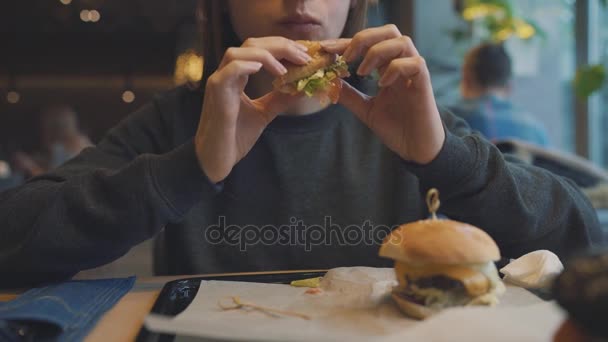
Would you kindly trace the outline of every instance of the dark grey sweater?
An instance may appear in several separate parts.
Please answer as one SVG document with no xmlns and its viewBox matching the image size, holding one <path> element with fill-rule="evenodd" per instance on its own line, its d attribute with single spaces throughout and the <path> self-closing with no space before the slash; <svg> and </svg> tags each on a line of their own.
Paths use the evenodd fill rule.
<svg viewBox="0 0 608 342">
<path fill-rule="evenodd" d="M 107 263 L 125 254 L 132 246 L 163 232 L 164 256 L 158 260 L 171 274 L 322 268 L 350 265 L 388 265 L 388 261 L 377 257 L 378 243 L 390 227 L 427 217 L 424 195 L 430 187 L 437 187 L 441 194 L 441 213 L 451 218 L 471 223 L 484 229 L 496 240 L 504 256 L 515 257 L 535 249 L 550 249 L 562 257 L 599 239 L 599 225 L 594 211 L 572 182 L 541 169 L 525 165 L 502 155 L 493 145 L 471 132 L 464 122 L 447 113 L 442 113 L 447 132 L 445 144 L 437 159 L 425 166 L 408 163 L 386 148 L 373 133 L 343 107 L 333 106 L 319 113 L 298 117 L 280 116 L 270 124 L 252 150 L 221 185 L 211 184 L 199 167 L 194 151 L 193 139 L 199 118 L 202 94 L 179 87 L 158 98 L 129 117 L 109 132 L 97 147 L 88 149 L 67 164 L 18 188 L 0 195 L 0 279 L 26 283 L 70 276 L 79 271 Z"/>
</svg>

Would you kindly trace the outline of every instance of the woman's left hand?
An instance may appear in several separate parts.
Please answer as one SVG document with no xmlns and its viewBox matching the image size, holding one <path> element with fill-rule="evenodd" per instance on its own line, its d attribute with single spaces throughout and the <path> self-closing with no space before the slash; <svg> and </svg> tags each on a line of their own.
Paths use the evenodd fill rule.
<svg viewBox="0 0 608 342">
<path fill-rule="evenodd" d="M 433 93 L 430 77 L 425 61 L 419 54 L 411 39 L 401 34 L 395 25 L 367 29 L 358 33 L 351 39 L 341 39 L 321 42 L 326 51 L 343 55 L 347 62 L 351 62 L 360 57 L 364 57 L 357 72 L 361 76 L 370 75 L 374 70 L 378 70 L 380 77 L 378 84 L 380 88 L 376 97 L 370 97 L 362 93 L 343 81 L 343 89 L 340 96 L 339 102 L 350 110 L 378 136 L 386 146 L 406 160 L 422 164 L 431 163 L 439 153 L 445 140 L 445 133 Z"/>
</svg>

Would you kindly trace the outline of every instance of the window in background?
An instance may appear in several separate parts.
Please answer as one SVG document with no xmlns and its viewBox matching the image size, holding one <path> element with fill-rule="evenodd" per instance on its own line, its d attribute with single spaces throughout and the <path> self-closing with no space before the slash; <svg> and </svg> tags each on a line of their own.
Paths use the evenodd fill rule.
<svg viewBox="0 0 608 342">
<path fill-rule="evenodd" d="M 507 45 L 510 53 L 514 59 L 515 72 L 513 101 L 515 105 L 524 109 L 541 121 L 548 128 L 551 145 L 563 151 L 574 152 L 574 103 L 571 84 L 575 71 L 575 0 L 515 0 L 510 2 L 518 15 L 537 24 L 544 35 L 528 41 L 513 39 Z M 453 3 L 441 0 L 415 1 L 414 31 L 415 42 L 429 64 L 438 101 L 442 104 L 448 104 L 458 97 L 458 87 L 461 63 L 467 49 L 480 42 L 474 39 L 455 41 L 452 32 L 465 24 L 458 13 L 454 8 Z"/>
<path fill-rule="evenodd" d="M 524 13 L 540 27 L 544 34 L 543 38 L 530 42 L 514 41 L 508 45 L 510 52 L 514 59 L 515 78 L 514 83 L 514 102 L 527 110 L 543 122 L 548 129 L 552 145 L 561 150 L 574 153 L 575 147 L 575 125 L 574 100 L 572 88 L 572 81 L 576 68 L 575 25 L 575 9 L 574 0 L 516 0 L 517 11 Z"/>
<path fill-rule="evenodd" d="M 605 79 L 603 86 L 597 99 L 598 103 L 596 114 L 590 117 L 590 147 L 592 160 L 606 169 L 608 166 L 608 137 L 605 132 L 608 132 L 608 83 Z M 598 20 L 597 39 L 598 58 L 601 59 L 596 61 L 604 66 L 604 70 L 608 69 L 608 8 L 600 6 L 599 7 L 597 22 Z M 594 130 L 594 127 L 599 128 Z"/>
</svg>

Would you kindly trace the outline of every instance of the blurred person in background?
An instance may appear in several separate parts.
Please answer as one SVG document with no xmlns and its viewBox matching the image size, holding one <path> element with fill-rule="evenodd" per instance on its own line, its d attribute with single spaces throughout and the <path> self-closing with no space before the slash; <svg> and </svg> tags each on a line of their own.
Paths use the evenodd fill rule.
<svg viewBox="0 0 608 342">
<path fill-rule="evenodd" d="M 461 100 L 449 108 L 450 110 L 467 121 L 471 128 L 479 132 L 491 141 L 514 139 L 534 144 L 546 148 L 549 144 L 545 127 L 531 115 L 514 106 L 510 101 L 512 74 L 512 63 L 510 57 L 502 44 L 484 43 L 474 48 L 467 53 L 462 70 L 462 77 L 460 85 Z"/>
<path fill-rule="evenodd" d="M 40 135 L 40 150 L 32 155 L 20 151 L 15 153 L 13 157 L 17 168 L 23 171 L 27 176 L 32 177 L 42 174 L 59 166 L 79 153 L 85 148 L 93 145 L 88 137 L 79 129 L 77 114 L 72 108 L 64 105 L 50 106 L 41 112 L 39 123 Z"/>
</svg>

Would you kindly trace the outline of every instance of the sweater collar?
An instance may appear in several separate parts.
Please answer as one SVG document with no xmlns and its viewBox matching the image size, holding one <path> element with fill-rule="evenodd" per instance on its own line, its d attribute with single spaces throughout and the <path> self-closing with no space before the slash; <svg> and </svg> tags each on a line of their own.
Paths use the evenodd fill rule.
<svg viewBox="0 0 608 342">
<path fill-rule="evenodd" d="M 303 115 L 279 115 L 267 126 L 266 130 L 277 132 L 294 133 L 302 133 L 314 131 L 318 131 L 328 129 L 334 125 L 338 120 L 338 113 L 345 110 L 339 105 L 331 105 L 320 111 L 314 113 Z"/>
</svg>

